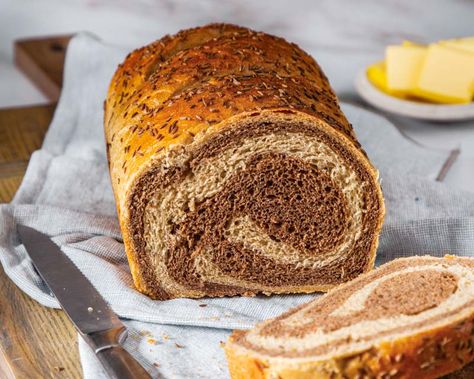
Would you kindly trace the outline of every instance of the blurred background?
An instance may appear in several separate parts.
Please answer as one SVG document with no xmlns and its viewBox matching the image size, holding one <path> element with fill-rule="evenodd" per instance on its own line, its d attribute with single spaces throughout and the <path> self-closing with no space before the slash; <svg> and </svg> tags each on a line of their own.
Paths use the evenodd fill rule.
<svg viewBox="0 0 474 379">
<path fill-rule="evenodd" d="M 0 108 L 48 102 L 46 98 L 13 64 L 13 43 L 17 38 L 69 34 L 81 31 L 88 31 L 95 34 L 108 43 L 127 46 L 131 49 L 143 45 L 168 33 L 172 34 L 183 28 L 214 22 L 226 22 L 235 23 L 278 35 L 295 42 L 317 59 L 341 100 L 368 107 L 355 92 L 354 81 L 358 72 L 383 57 L 385 47 L 390 44 L 398 44 L 407 39 L 420 43 L 474 35 L 474 1 L 464 0 L 429 0 L 421 1 L 399 0 L 361 0 L 357 1 L 329 0 L 320 1 L 308 0 L 277 1 L 231 0 L 216 1 L 170 0 L 42 0 L 0 0 Z M 447 123 L 422 122 L 402 117 L 384 114 L 409 138 L 428 147 L 447 150 L 460 149 L 461 153 L 444 180 L 468 191 L 474 187 L 474 123 L 470 121 Z"/>
</svg>

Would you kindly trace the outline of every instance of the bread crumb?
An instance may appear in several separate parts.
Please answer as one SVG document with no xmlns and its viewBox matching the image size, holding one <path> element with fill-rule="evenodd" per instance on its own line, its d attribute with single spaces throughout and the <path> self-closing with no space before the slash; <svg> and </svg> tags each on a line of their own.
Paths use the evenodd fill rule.
<svg viewBox="0 0 474 379">
<path fill-rule="evenodd" d="M 169 340 L 170 337 L 168 335 L 164 334 L 162 334 L 162 338 L 165 340 Z"/>
<path fill-rule="evenodd" d="M 55 366 L 54 368 L 57 372 L 61 372 L 65 370 L 65 368 L 60 366 Z"/>
<path fill-rule="evenodd" d="M 147 341 L 149 344 L 157 345 L 157 343 L 158 343 L 156 339 L 150 338 L 148 338 Z"/>
<path fill-rule="evenodd" d="M 184 348 L 184 346 L 177 343 L 175 343 L 175 346 L 178 348 Z"/>
<path fill-rule="evenodd" d="M 157 368 L 161 367 L 160 366 L 160 364 L 156 362 L 155 361 L 152 365 Z"/>
<path fill-rule="evenodd" d="M 199 307 L 205 307 L 208 305 L 206 304 L 199 304 Z"/>
</svg>

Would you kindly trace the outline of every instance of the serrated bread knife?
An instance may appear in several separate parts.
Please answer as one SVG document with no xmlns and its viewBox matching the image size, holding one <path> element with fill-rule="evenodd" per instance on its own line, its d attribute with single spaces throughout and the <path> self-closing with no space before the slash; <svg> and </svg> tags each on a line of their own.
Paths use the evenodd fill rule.
<svg viewBox="0 0 474 379">
<path fill-rule="evenodd" d="M 76 328 L 98 357 L 108 375 L 113 379 L 136 379 L 151 378 L 147 371 L 120 345 L 127 337 L 126 328 L 102 297 L 87 279 L 72 262 L 48 236 L 30 227 L 19 225 L 18 230 L 21 240 L 39 274 L 47 284 Z"/>
</svg>

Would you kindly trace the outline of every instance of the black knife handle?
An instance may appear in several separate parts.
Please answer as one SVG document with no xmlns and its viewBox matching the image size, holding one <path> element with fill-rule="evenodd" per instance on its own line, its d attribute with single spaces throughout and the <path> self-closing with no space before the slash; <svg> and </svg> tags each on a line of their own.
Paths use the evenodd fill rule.
<svg viewBox="0 0 474 379">
<path fill-rule="evenodd" d="M 113 347 L 106 348 L 96 353 L 104 368 L 111 379 L 151 379 L 150 375 L 122 346 L 111 346 Z"/>
</svg>

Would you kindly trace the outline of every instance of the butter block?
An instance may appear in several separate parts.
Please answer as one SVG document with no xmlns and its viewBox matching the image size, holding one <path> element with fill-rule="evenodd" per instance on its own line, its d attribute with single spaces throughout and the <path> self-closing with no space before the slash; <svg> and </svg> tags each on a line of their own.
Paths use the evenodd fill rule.
<svg viewBox="0 0 474 379">
<path fill-rule="evenodd" d="M 390 95 L 402 98 L 405 98 L 404 94 L 398 91 L 394 91 L 389 89 L 387 85 L 386 65 L 384 61 L 380 61 L 370 65 L 367 69 L 367 77 L 372 84 L 382 91 Z"/>
<path fill-rule="evenodd" d="M 426 55 L 427 49 L 425 46 L 417 45 L 399 45 L 397 46 L 388 46 L 386 50 L 386 62 L 387 84 L 387 88 L 392 91 L 397 91 L 409 94 L 416 87 L 422 66 Z"/>
<path fill-rule="evenodd" d="M 417 96 L 436 102 L 445 103 L 469 103 L 472 99 L 474 88 L 474 54 L 464 50 L 447 46 L 444 44 L 432 44 L 429 47 L 420 72 L 415 92 Z"/>
</svg>

